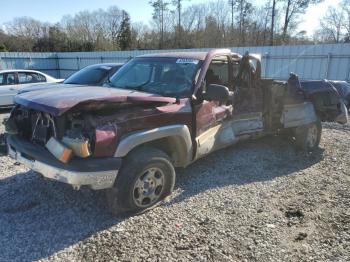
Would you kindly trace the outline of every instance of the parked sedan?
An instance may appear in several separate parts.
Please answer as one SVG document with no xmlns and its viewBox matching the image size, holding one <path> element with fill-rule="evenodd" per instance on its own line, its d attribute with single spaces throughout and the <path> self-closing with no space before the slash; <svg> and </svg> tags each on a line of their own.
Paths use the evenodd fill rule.
<svg viewBox="0 0 350 262">
<path fill-rule="evenodd" d="M 18 93 L 21 88 L 30 86 L 34 84 L 37 85 L 42 85 L 48 83 L 58 83 L 63 81 L 63 79 L 57 79 L 50 76 L 41 72 L 30 70 L 0 70 L 0 107 L 5 107 L 13 105 L 13 100 L 14 96 Z"/>
<path fill-rule="evenodd" d="M 73 74 L 60 84 L 42 85 L 35 85 L 21 89 L 19 93 L 23 93 L 32 91 L 57 88 L 63 87 L 86 86 L 86 85 L 93 86 L 102 86 L 109 81 L 109 78 L 121 68 L 123 64 L 117 63 L 106 63 L 93 65 L 88 66 Z"/>
</svg>

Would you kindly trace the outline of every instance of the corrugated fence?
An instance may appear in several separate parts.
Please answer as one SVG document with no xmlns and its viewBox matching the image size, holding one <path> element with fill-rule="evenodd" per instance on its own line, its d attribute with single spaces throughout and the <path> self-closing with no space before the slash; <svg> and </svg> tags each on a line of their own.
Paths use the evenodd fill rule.
<svg viewBox="0 0 350 262">
<path fill-rule="evenodd" d="M 283 79 L 287 79 L 290 72 L 295 72 L 303 79 L 321 79 L 344 80 L 350 82 L 350 44 L 326 44 L 324 45 L 271 46 L 253 47 L 235 47 L 229 48 L 234 52 L 243 54 L 247 51 L 251 53 L 258 53 L 262 55 L 263 71 L 263 76 L 268 78 Z M 74 72 L 88 65 L 99 63 L 116 62 L 125 62 L 134 57 L 140 55 L 150 53 L 185 51 L 206 51 L 211 49 L 174 49 L 172 50 L 150 50 L 99 52 L 76 52 L 54 53 L 16 53 L 0 52 L 0 69 L 32 69 L 42 71 L 57 78 L 66 78 Z"/>
</svg>

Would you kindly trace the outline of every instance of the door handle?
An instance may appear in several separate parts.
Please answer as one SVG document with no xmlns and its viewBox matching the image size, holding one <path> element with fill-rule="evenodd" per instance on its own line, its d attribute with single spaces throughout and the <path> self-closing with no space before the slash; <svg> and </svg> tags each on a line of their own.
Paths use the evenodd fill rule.
<svg viewBox="0 0 350 262">
<path fill-rule="evenodd" d="M 15 91 L 17 89 L 13 88 L 10 88 L 11 91 Z"/>
</svg>

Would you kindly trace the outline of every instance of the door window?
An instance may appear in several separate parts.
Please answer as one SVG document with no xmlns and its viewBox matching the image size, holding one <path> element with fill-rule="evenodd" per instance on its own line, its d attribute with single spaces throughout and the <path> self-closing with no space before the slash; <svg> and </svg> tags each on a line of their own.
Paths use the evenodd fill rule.
<svg viewBox="0 0 350 262">
<path fill-rule="evenodd" d="M 222 56 L 214 58 L 209 67 L 205 78 L 206 80 L 206 85 L 214 84 L 223 85 L 227 87 L 229 87 L 229 62 L 227 57 L 225 56 Z"/>
<path fill-rule="evenodd" d="M 15 73 L 8 73 L 4 75 L 4 78 L 2 82 L 5 85 L 12 85 L 16 84 L 15 81 L 16 77 L 15 79 Z"/>
<path fill-rule="evenodd" d="M 4 75 L 2 74 L 0 74 L 0 85 L 4 85 Z"/>
<path fill-rule="evenodd" d="M 37 73 L 39 74 L 34 74 L 36 75 L 39 82 L 46 82 L 46 77 L 44 75 Z"/>
<path fill-rule="evenodd" d="M 46 78 L 42 75 L 35 73 L 21 72 L 17 74 L 19 75 L 18 76 L 19 84 L 25 84 L 32 83 L 45 82 L 46 80 Z"/>
</svg>

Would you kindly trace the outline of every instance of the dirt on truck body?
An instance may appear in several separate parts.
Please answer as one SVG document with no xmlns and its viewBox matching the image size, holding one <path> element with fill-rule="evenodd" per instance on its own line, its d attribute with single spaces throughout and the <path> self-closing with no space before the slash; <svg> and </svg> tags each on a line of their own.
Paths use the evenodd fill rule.
<svg viewBox="0 0 350 262">
<path fill-rule="evenodd" d="M 6 124 L 8 149 L 10 156 L 46 177 L 70 184 L 77 188 L 88 186 L 94 189 L 105 189 L 109 206 L 112 212 L 139 212 L 154 206 L 172 192 L 175 181 L 175 167 L 185 167 L 203 156 L 247 138 L 286 132 L 293 136 L 297 145 L 307 151 L 318 147 L 321 135 L 321 121 L 336 121 L 342 123 L 347 122 L 347 111 L 337 91 L 331 86 L 323 85 L 317 90 L 309 91 L 307 87 L 316 83 L 301 82 L 293 73 L 286 82 L 269 79 L 261 79 L 261 67 L 260 56 L 247 54 L 243 56 L 224 49 L 205 52 L 152 54 L 135 58 L 122 67 L 111 79 L 109 87 L 85 87 L 60 90 L 30 92 L 15 97 L 16 106 Z"/>
</svg>

